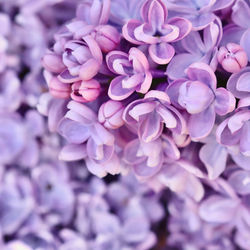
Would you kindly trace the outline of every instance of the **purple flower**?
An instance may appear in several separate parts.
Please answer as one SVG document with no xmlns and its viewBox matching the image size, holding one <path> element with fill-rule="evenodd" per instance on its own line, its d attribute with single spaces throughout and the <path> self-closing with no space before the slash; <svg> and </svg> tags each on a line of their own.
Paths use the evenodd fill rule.
<svg viewBox="0 0 250 250">
<path fill-rule="evenodd" d="M 165 0 L 166 4 L 170 11 L 174 11 L 173 12 L 174 17 L 175 15 L 183 17 L 188 19 L 192 23 L 194 31 L 195 30 L 202 30 L 212 22 L 213 22 L 216 17 L 215 13 L 214 12 L 225 9 L 226 8 L 230 6 L 233 2 L 233 0 L 227 0 L 215 1 L 205 0 L 201 1 L 197 0 L 191 1 L 192 2 L 185 0 L 181 1 L 177 0 Z"/>
<path fill-rule="evenodd" d="M 180 42 L 181 52 L 173 57 L 167 68 L 166 72 L 168 76 L 172 80 L 176 80 L 185 77 L 185 71 L 192 63 L 197 62 L 202 62 L 210 65 L 213 69 L 215 71 L 217 67 L 217 54 L 218 50 L 217 48 L 221 40 L 223 31 L 221 22 L 219 18 L 217 18 L 207 26 L 203 31 L 203 37 L 199 31 L 193 31 L 187 36 L 182 40 Z M 178 64 L 178 67 L 175 66 Z"/>
<path fill-rule="evenodd" d="M 250 58 L 250 50 L 248 45 L 250 40 L 250 25 L 248 21 L 250 17 L 250 6 L 248 1 L 241 0 L 237 0 L 233 6 L 232 9 L 232 15 L 231 15 L 233 23 L 231 23 L 224 28 L 224 33 L 222 43 L 223 41 L 223 45 L 225 45 L 230 42 L 236 43 L 241 45 L 247 54 L 248 60 L 249 62 Z"/>
<path fill-rule="evenodd" d="M 167 9 L 164 3 L 160 0 L 146 0 L 141 8 L 141 20 L 132 19 L 127 22 L 123 27 L 123 35 L 125 39 L 132 43 L 137 45 L 141 45 L 145 44 L 149 45 L 149 53 L 152 60 L 158 64 L 167 64 L 171 60 L 174 55 L 175 51 L 174 47 L 167 43 L 177 41 L 182 39 L 190 32 L 191 28 L 191 23 L 187 20 L 183 18 L 178 17 L 172 18 L 167 21 L 167 15 L 168 17 Z"/>
<path fill-rule="evenodd" d="M 250 83 L 249 85 L 250 77 L 250 67 L 246 67 L 239 72 L 234 74 L 232 74 L 227 83 L 227 89 L 232 92 L 235 97 L 238 98 L 243 98 L 250 97 Z"/>
<path fill-rule="evenodd" d="M 123 115 L 125 121 L 138 135 L 141 140 L 145 142 L 150 142 L 155 140 L 161 136 L 164 126 L 173 132 L 180 134 L 184 133 L 186 128 L 185 120 L 181 115 L 177 109 L 170 105 L 169 98 L 165 92 L 159 91 L 149 91 L 144 99 L 136 100 L 129 104 L 126 108 Z"/>
<path fill-rule="evenodd" d="M 250 113 L 249 109 L 250 103 L 250 99 L 248 98 L 244 98 L 246 99 L 241 99 L 241 100 L 238 105 L 238 108 L 234 114 L 230 117 L 224 120 L 218 127 L 216 133 L 217 138 L 218 142 L 222 144 L 222 145 L 233 146 L 235 145 L 239 147 L 239 151 L 245 156 L 249 157 L 250 155 L 250 122 L 249 124 L 250 117 Z"/>
<path fill-rule="evenodd" d="M 114 73 L 121 75 L 116 77 L 111 81 L 108 92 L 109 97 L 114 100 L 123 100 L 129 96 L 135 91 L 143 94 L 147 93 L 151 85 L 152 79 L 152 74 L 150 73 L 149 64 L 147 59 L 143 52 L 136 48 L 131 48 L 128 54 L 120 51 L 113 51 L 108 54 L 106 58 L 107 64 L 109 69 Z"/>
<path fill-rule="evenodd" d="M 180 79 L 173 82 L 169 85 L 167 91 L 174 106 L 187 111 L 190 115 L 188 122 L 188 128 L 191 138 L 196 140 L 207 136 L 211 131 L 215 122 L 216 113 L 220 115 L 224 115 L 234 110 L 235 104 L 235 99 L 231 93 L 223 88 L 216 89 L 216 83 L 217 85 L 216 77 L 211 67 L 203 63 L 194 63 L 186 70 L 187 78 L 185 79 Z"/>
<path fill-rule="evenodd" d="M 244 51 L 242 47 L 237 44 L 231 43 L 230 43 L 225 46 L 227 47 L 221 47 L 219 51 L 217 56 L 218 60 L 222 66 L 225 70 L 232 73 L 236 73 L 238 72 L 247 65 L 248 61 L 246 52 Z"/>
</svg>

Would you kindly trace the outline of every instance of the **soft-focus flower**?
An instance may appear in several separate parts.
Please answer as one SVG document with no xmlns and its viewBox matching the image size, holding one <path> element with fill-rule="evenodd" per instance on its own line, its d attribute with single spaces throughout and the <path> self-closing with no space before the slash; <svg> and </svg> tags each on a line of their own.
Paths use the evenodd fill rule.
<svg viewBox="0 0 250 250">
<path fill-rule="evenodd" d="M 174 55 L 175 51 L 174 47 L 167 43 L 177 41 L 182 39 L 190 32 L 191 28 L 191 23 L 187 20 L 183 18 L 179 17 L 172 18 L 167 21 L 168 13 L 167 8 L 162 0 L 148 0 L 144 2 L 141 8 L 141 20 L 132 19 L 127 22 L 123 27 L 123 35 L 125 39 L 134 44 L 138 45 L 149 44 L 149 53 L 153 61 L 159 64 L 167 64 L 171 60 Z"/>
<path fill-rule="evenodd" d="M 232 111 L 235 106 L 235 99 L 230 92 L 223 88 L 216 88 L 217 82 L 216 77 L 211 67 L 203 63 L 194 63 L 186 70 L 187 78 L 185 79 L 180 79 L 173 82 L 168 86 L 167 93 L 169 94 L 171 101 L 177 108 L 184 109 L 190 114 L 188 122 L 188 127 L 189 133 L 192 139 L 199 139 L 208 135 L 211 131 L 215 122 L 216 113 L 220 115 L 224 115 Z"/>
</svg>

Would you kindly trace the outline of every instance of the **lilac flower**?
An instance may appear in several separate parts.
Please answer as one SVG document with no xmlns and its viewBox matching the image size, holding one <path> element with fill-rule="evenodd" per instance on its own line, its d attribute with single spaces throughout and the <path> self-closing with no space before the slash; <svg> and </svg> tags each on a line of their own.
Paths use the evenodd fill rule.
<svg viewBox="0 0 250 250">
<path fill-rule="evenodd" d="M 250 58 L 250 52 L 248 44 L 249 44 L 250 34 L 250 25 L 248 21 L 250 17 L 250 7 L 248 1 L 241 0 L 237 0 L 233 6 L 232 9 L 232 21 L 234 22 L 228 25 L 224 28 L 223 45 L 230 42 L 236 43 L 241 45 L 247 54 L 248 60 L 249 62 Z"/>
<path fill-rule="evenodd" d="M 53 222 L 58 224 L 62 223 L 65 224 L 69 222 L 73 216 L 74 206 L 74 195 L 72 190 L 68 183 L 67 176 L 66 177 L 67 172 L 64 170 L 63 166 L 57 165 L 57 170 L 54 164 L 53 168 L 49 165 L 44 164 L 44 165 L 38 167 L 34 169 L 32 175 L 33 175 L 33 179 L 35 183 L 35 188 L 37 196 L 38 208 L 40 212 L 44 214 L 49 213 L 54 215 Z M 63 192 L 63 200 L 61 195 Z"/>
<path fill-rule="evenodd" d="M 185 77 L 185 71 L 192 63 L 197 62 L 202 62 L 207 64 L 211 66 L 215 72 L 217 65 L 217 54 L 218 50 L 217 48 L 221 40 L 223 31 L 222 30 L 222 25 L 220 19 L 217 18 L 207 26 L 203 31 L 203 36 L 197 31 L 193 31 L 187 36 L 182 40 L 180 42 L 181 52 L 173 57 L 167 68 L 166 72 L 168 76 L 171 80 L 175 80 Z M 178 64 L 178 67 L 175 66 Z"/>
<path fill-rule="evenodd" d="M 19 176 L 17 172 L 11 171 L 4 174 L 3 180 L 1 180 L 0 202 L 1 210 L 0 222 L 1 228 L 1 232 L 5 235 L 9 235 L 15 233 L 22 224 L 28 217 L 34 208 L 34 200 L 32 196 L 32 189 L 30 183 L 27 178 L 23 176 Z"/>
<path fill-rule="evenodd" d="M 185 133 L 186 126 L 185 121 L 177 109 L 170 105 L 169 98 L 164 92 L 160 91 L 150 91 L 144 98 L 140 100 L 136 100 L 128 105 L 125 110 L 123 115 L 125 122 L 135 130 L 138 134 L 139 138 L 145 142 L 150 142 L 156 140 L 162 133 L 164 125 L 170 130 L 179 134 Z"/>
<path fill-rule="evenodd" d="M 180 79 L 173 82 L 169 85 L 167 91 L 173 104 L 178 108 L 186 110 L 190 115 L 188 122 L 188 128 L 191 138 L 196 140 L 207 136 L 212 130 L 215 120 L 216 113 L 220 115 L 224 115 L 234 110 L 235 100 L 231 93 L 223 88 L 216 89 L 216 77 L 211 67 L 203 63 L 194 63 L 186 70 L 187 78 L 185 79 Z"/>
<path fill-rule="evenodd" d="M 108 54 L 106 58 L 107 64 L 109 69 L 114 73 L 121 75 L 114 78 L 111 82 L 109 88 L 108 94 L 111 99 L 116 100 L 123 100 L 129 96 L 135 91 L 143 94 L 147 93 L 151 85 L 152 79 L 152 75 L 149 69 L 149 64 L 146 57 L 143 52 L 136 48 L 131 48 L 128 54 L 118 51 L 113 51 Z"/>
<path fill-rule="evenodd" d="M 248 82 L 250 79 L 250 67 L 246 67 L 239 72 L 235 74 L 232 74 L 227 83 L 227 89 L 232 92 L 235 97 L 238 98 L 242 98 L 249 97 L 250 95 L 250 91 Z"/>
<path fill-rule="evenodd" d="M 217 138 L 218 142 L 222 144 L 222 145 L 233 146 L 235 145 L 238 146 L 240 152 L 245 156 L 249 157 L 250 155 L 250 150 L 249 146 L 250 146 L 249 140 L 250 136 L 249 129 L 249 114 L 250 116 L 249 107 L 249 98 L 244 98 L 246 99 L 241 99 L 241 100 L 238 105 L 238 108 L 235 113 L 230 117 L 224 120 L 218 127 L 216 133 Z"/>
<path fill-rule="evenodd" d="M 221 47 L 219 51 L 217 56 L 220 63 L 225 70 L 232 73 L 236 73 L 238 72 L 247 65 L 248 61 L 246 52 L 244 51 L 242 47 L 237 44 L 231 43 L 230 43 L 225 46 L 227 47 Z"/>
<path fill-rule="evenodd" d="M 192 22 L 193 28 L 195 30 L 201 30 L 203 29 L 211 23 L 213 22 L 216 17 L 217 16 L 213 13 L 219 10 L 223 10 L 233 4 L 233 0 L 211 1 L 207 0 L 203 1 L 196 0 L 192 1 L 191 2 L 186 0 L 182 1 L 174 0 L 165 0 L 166 4 L 170 11 L 173 11 L 173 16 L 177 15 L 186 18 L 190 21 Z"/>
<path fill-rule="evenodd" d="M 149 53 L 153 61 L 159 64 L 167 64 L 171 60 L 174 55 L 175 51 L 174 47 L 167 43 L 177 41 L 182 39 L 190 32 L 191 28 L 191 23 L 187 20 L 183 18 L 179 17 L 172 18 L 167 21 L 167 15 L 168 17 L 167 9 L 164 3 L 160 0 L 146 0 L 141 8 L 141 20 L 132 19 L 127 22 L 123 27 L 123 35 L 125 39 L 132 43 L 137 45 L 141 45 L 145 44 L 149 45 Z"/>
</svg>

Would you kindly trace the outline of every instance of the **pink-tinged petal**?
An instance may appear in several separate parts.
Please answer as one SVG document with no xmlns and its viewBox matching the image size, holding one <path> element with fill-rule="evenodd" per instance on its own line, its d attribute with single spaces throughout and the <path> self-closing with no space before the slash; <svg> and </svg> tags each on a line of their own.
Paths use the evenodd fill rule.
<svg viewBox="0 0 250 250">
<path fill-rule="evenodd" d="M 100 66 L 99 62 L 95 59 L 91 58 L 81 66 L 80 67 L 79 72 L 79 76 L 81 80 L 86 80 L 84 81 L 90 80 L 97 74 L 100 68 Z"/>
<path fill-rule="evenodd" d="M 134 89 L 139 90 L 139 86 L 141 82 L 142 82 L 144 77 L 143 74 L 139 73 L 140 74 L 135 74 L 129 77 L 124 78 L 122 81 L 122 88 L 127 89 Z"/>
<path fill-rule="evenodd" d="M 129 50 L 129 60 L 132 61 L 133 69 L 137 72 L 144 72 L 148 70 L 149 70 L 149 64 L 147 58 L 144 53 L 140 50 L 134 47 Z"/>
<path fill-rule="evenodd" d="M 250 61 L 250 50 L 249 46 L 250 42 L 250 24 L 249 27 L 244 33 L 241 38 L 240 43 L 241 47 L 242 46 L 246 53 L 248 58 L 248 61 Z M 249 11 L 250 13 L 250 10 Z"/>
<path fill-rule="evenodd" d="M 159 105 L 156 110 L 157 112 L 161 117 L 167 128 L 176 128 L 177 124 L 177 122 L 176 118 L 173 113 L 169 110 L 168 109 L 166 106 L 160 105 Z"/>
<path fill-rule="evenodd" d="M 158 0 L 154 1 L 148 0 L 150 1 L 144 1 L 144 3 L 142 7 L 141 8 L 141 16 L 144 21 L 148 23 L 150 23 L 152 19 L 155 19 L 160 18 L 161 22 L 165 23 L 166 20 L 168 15 L 168 11 L 166 7 L 166 6 L 162 0 Z M 154 20 L 157 24 L 158 20 Z M 160 14 L 161 16 L 159 17 L 158 15 Z"/>
<path fill-rule="evenodd" d="M 181 113 L 174 107 L 170 105 L 167 105 L 168 110 L 172 111 L 173 116 L 174 115 L 177 122 L 177 126 L 173 128 L 170 128 L 171 131 L 175 133 L 180 134 L 187 133 L 187 127 L 186 122 Z"/>
<path fill-rule="evenodd" d="M 138 104 L 133 107 L 133 103 L 128 106 L 125 110 L 124 113 L 127 113 L 134 119 L 138 122 L 139 122 L 139 118 L 144 115 L 153 112 L 156 106 L 157 105 L 153 102 L 143 102 Z"/>
<path fill-rule="evenodd" d="M 94 0 L 90 9 L 90 14 L 89 12 L 91 23 L 96 25 L 99 24 L 104 24 L 108 22 L 110 9 L 110 0 L 102 0 L 104 1 L 98 0 Z"/>
<path fill-rule="evenodd" d="M 85 126 L 77 122 L 64 118 L 60 123 L 58 127 L 58 131 L 62 136 L 66 138 L 69 143 L 73 143 L 78 144 L 85 142 L 89 137 L 90 135 L 88 127 Z"/>
<path fill-rule="evenodd" d="M 234 189 L 237 193 L 242 195 L 246 195 L 250 194 L 250 172 L 241 170 L 237 170 L 239 171 L 235 171 L 232 175 L 231 174 L 228 180 L 229 183 Z"/>
<path fill-rule="evenodd" d="M 200 60 L 201 56 L 200 55 L 192 54 L 179 54 L 175 56 L 174 56 L 168 65 L 166 73 L 168 77 L 172 80 L 177 80 L 181 78 L 185 78 L 186 77 L 185 70 L 193 63 Z M 178 67 L 175 66 L 178 65 Z"/>
<path fill-rule="evenodd" d="M 126 52 L 116 51 L 110 51 L 106 56 L 106 62 L 108 67 L 110 71 L 116 74 L 124 74 L 125 76 L 124 68 L 123 70 L 123 65 L 125 65 L 130 66 L 130 62 L 128 60 L 128 54 L 124 53 Z"/>
<path fill-rule="evenodd" d="M 135 28 L 134 32 L 134 36 L 137 40 L 147 44 L 154 44 L 158 42 L 159 40 L 159 38 L 153 35 L 153 31 L 150 25 L 146 23 L 147 24 L 142 24 L 136 28 Z"/>
<path fill-rule="evenodd" d="M 199 214 L 203 220 L 213 223 L 226 223 L 231 221 L 236 215 L 239 204 L 239 202 L 240 201 L 222 197 L 217 195 L 213 195 L 201 203 L 199 210 Z"/>
<path fill-rule="evenodd" d="M 224 88 L 217 88 L 215 92 L 216 97 L 215 102 L 215 109 L 216 113 L 220 115 L 224 115 L 228 113 L 233 111 L 235 109 L 236 101 L 234 97 L 231 92 L 228 91 Z"/>
<path fill-rule="evenodd" d="M 240 98 L 242 98 L 250 96 L 250 67 L 246 67 L 239 72 L 231 75 L 227 83 L 227 89 L 233 93 L 235 97 Z"/>
<path fill-rule="evenodd" d="M 157 113 L 153 112 L 149 114 L 148 114 L 144 120 L 140 123 L 139 128 L 138 134 L 139 136 L 143 141 L 148 143 L 149 142 L 156 140 L 161 134 L 163 129 L 163 125 L 161 121 L 161 118 Z"/>
<path fill-rule="evenodd" d="M 99 177 L 100 178 L 106 177 L 107 173 L 103 165 L 104 164 L 97 164 L 96 162 L 89 158 L 85 159 L 86 165 L 89 171 L 93 174 Z"/>
<path fill-rule="evenodd" d="M 62 61 L 62 57 L 54 53 L 50 52 L 51 53 L 46 53 L 42 59 L 42 63 L 44 68 L 49 71 L 55 73 L 60 73 L 66 68 Z"/>
<path fill-rule="evenodd" d="M 240 145 L 240 149 L 241 153 L 245 156 L 250 157 L 250 118 L 249 121 L 248 121 L 243 125 L 241 134 Z"/>
<path fill-rule="evenodd" d="M 191 138 L 196 140 L 199 139 L 206 137 L 211 131 L 214 125 L 215 121 L 215 115 L 216 117 L 215 111 L 213 105 L 211 105 L 205 110 L 200 113 L 191 115 L 188 122 L 188 128 Z"/>
<path fill-rule="evenodd" d="M 71 75 L 69 71 L 67 69 L 65 70 L 58 75 L 58 78 L 61 82 L 66 83 L 71 83 L 76 82 L 80 80 L 81 80 L 79 76 L 78 75 L 76 76 Z"/>
<path fill-rule="evenodd" d="M 190 80 L 197 81 L 204 83 L 213 90 L 217 89 L 216 88 L 217 80 L 215 75 L 212 69 L 209 65 L 206 64 L 201 62 L 191 64 L 188 68 L 186 72 Z"/>
<path fill-rule="evenodd" d="M 241 27 L 245 28 L 249 28 L 250 12 L 250 8 L 247 3 L 243 0 L 238 0 L 234 5 L 232 8 L 232 19 L 234 23 Z"/>
<path fill-rule="evenodd" d="M 236 113 L 231 117 L 229 118 L 228 123 L 228 128 L 230 129 L 231 133 L 234 133 L 238 131 L 242 128 L 245 123 L 246 122 L 250 120 L 250 112 L 245 111 L 241 111 Z"/>
<path fill-rule="evenodd" d="M 58 158 L 63 161 L 77 161 L 83 159 L 87 156 L 86 147 L 86 145 L 84 144 L 68 144 L 64 146 L 60 152 Z"/>
<path fill-rule="evenodd" d="M 205 84 L 199 81 L 187 81 L 184 83 L 180 85 L 179 90 L 178 102 L 182 107 L 186 109 L 188 113 L 192 114 L 196 114 L 201 112 L 208 108 L 208 106 L 212 104 L 214 100 L 214 94 L 212 90 Z"/>
<path fill-rule="evenodd" d="M 141 24 L 141 22 L 136 20 L 132 20 L 134 19 L 130 20 L 124 25 L 122 29 L 122 33 L 125 39 L 130 42 L 137 45 L 141 45 L 145 43 L 142 42 L 137 40 L 134 34 L 136 28 L 140 26 Z"/>
<path fill-rule="evenodd" d="M 154 30 L 160 29 L 163 24 L 165 23 L 167 14 L 167 10 L 166 7 L 163 2 L 159 1 L 152 1 L 149 7 L 148 11 L 148 15 L 147 20 L 152 26 Z M 145 4 L 142 8 L 142 11 L 145 10 L 146 5 Z"/>
<path fill-rule="evenodd" d="M 186 19 L 184 18 L 179 17 L 176 17 L 169 19 L 168 24 L 175 26 L 177 26 L 179 29 L 179 33 L 177 38 L 172 41 L 173 42 L 180 40 L 187 36 L 190 32 L 192 28 L 192 23 Z"/>
<path fill-rule="evenodd" d="M 168 95 L 166 95 L 168 94 L 164 92 L 159 90 L 150 90 L 144 97 L 144 99 L 150 98 L 154 98 L 159 100 L 164 103 L 170 104 L 170 100 Z"/>
<path fill-rule="evenodd" d="M 130 89 L 128 88 L 123 88 L 123 83 L 122 85 L 123 80 L 127 77 L 121 76 L 117 76 L 119 77 L 114 78 L 111 82 L 109 87 L 108 94 L 111 99 L 116 100 L 118 101 L 123 100 L 130 96 L 135 90 L 135 88 Z"/>
<path fill-rule="evenodd" d="M 52 77 L 48 83 L 49 88 L 51 95 L 56 98 L 61 98 L 66 99 L 70 97 L 71 87 L 71 85 L 66 83 L 61 82 L 57 77 Z"/>
<path fill-rule="evenodd" d="M 222 146 L 216 142 L 212 143 L 210 143 L 203 145 L 199 152 L 199 155 L 200 159 L 204 164 L 207 170 L 208 174 L 208 178 L 213 180 L 220 176 L 222 174 L 226 167 L 227 156 L 228 154 L 226 148 Z"/>
<path fill-rule="evenodd" d="M 67 107 L 69 110 L 78 114 L 81 116 L 83 120 L 81 122 L 86 125 L 90 125 L 94 123 L 93 122 L 97 121 L 97 117 L 95 113 L 87 106 L 74 101 L 70 101 L 67 106 Z M 73 117 L 69 116 L 70 119 L 74 119 Z"/>
<path fill-rule="evenodd" d="M 89 35 L 90 36 L 87 36 L 83 37 L 83 39 L 86 43 L 94 59 L 101 65 L 102 63 L 103 58 L 101 50 L 99 46 L 93 37 Z"/>
<path fill-rule="evenodd" d="M 149 46 L 149 54 L 153 61 L 157 63 L 162 65 L 165 64 L 169 63 L 170 61 L 173 57 L 175 53 L 175 51 L 174 47 L 166 43 L 159 43 L 157 44 L 153 44 Z"/>
<path fill-rule="evenodd" d="M 216 45 L 217 47 L 222 37 L 223 32 L 222 28 L 222 24 L 220 20 L 220 19 L 217 18 L 214 22 L 210 23 L 210 25 L 204 29 L 204 44 L 207 51 L 213 49 Z"/>
<path fill-rule="evenodd" d="M 146 72 L 145 75 L 144 81 L 141 84 L 138 90 L 136 89 L 137 92 L 141 93 L 146 94 L 150 88 L 152 81 L 152 76 L 150 72 Z"/>
<path fill-rule="evenodd" d="M 238 103 L 238 109 L 250 106 L 250 96 L 245 98 L 240 99 L 240 101 Z"/>
</svg>

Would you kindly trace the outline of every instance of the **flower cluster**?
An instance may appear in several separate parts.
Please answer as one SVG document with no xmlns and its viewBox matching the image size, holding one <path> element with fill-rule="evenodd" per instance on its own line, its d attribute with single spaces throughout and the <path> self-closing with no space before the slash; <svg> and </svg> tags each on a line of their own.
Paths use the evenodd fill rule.
<svg viewBox="0 0 250 250">
<path fill-rule="evenodd" d="M 250 62 L 250 4 L 249 0 L 78 0 L 0 0 L 0 235 L 0 250 L 101 250 L 198 249 L 219 250 L 250 249 Z"/>
</svg>

